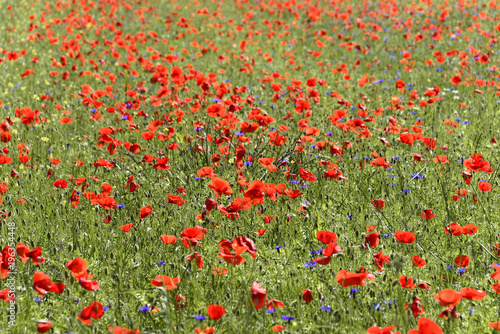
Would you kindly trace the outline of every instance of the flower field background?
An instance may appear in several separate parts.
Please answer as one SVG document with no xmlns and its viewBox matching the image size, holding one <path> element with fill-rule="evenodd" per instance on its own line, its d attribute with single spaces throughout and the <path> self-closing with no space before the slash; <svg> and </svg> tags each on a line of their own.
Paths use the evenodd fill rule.
<svg viewBox="0 0 500 334">
<path fill-rule="evenodd" d="M 500 97 L 499 72 L 500 1 L 295 1 L 196 1 L 123 0 L 23 1 L 1 3 L 0 44 L 0 270 L 0 333 L 407 333 L 493 333 L 500 330 L 500 258 L 498 149 Z"/>
</svg>

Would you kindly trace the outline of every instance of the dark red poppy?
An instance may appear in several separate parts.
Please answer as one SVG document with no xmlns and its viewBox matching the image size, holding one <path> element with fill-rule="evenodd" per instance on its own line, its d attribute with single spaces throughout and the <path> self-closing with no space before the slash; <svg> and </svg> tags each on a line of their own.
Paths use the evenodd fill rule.
<svg viewBox="0 0 500 334">
<path fill-rule="evenodd" d="M 40 333 L 44 333 L 48 331 L 52 326 L 53 325 L 49 322 L 39 322 L 37 326 L 37 332 Z"/>
<path fill-rule="evenodd" d="M 386 201 L 382 200 L 374 199 L 376 200 L 371 200 L 371 202 L 376 208 L 380 210 L 381 209 L 385 206 L 385 202 Z"/>
<path fill-rule="evenodd" d="M 369 247 L 373 248 L 377 247 L 380 242 L 379 233 L 377 232 L 372 232 L 374 233 L 367 234 L 365 237 L 365 241 L 364 245 L 365 247 L 369 246 Z"/>
<path fill-rule="evenodd" d="M 305 301 L 306 305 L 310 303 L 310 302 L 314 300 L 312 293 L 312 291 L 308 289 L 304 289 L 302 292 L 302 299 Z"/>
</svg>

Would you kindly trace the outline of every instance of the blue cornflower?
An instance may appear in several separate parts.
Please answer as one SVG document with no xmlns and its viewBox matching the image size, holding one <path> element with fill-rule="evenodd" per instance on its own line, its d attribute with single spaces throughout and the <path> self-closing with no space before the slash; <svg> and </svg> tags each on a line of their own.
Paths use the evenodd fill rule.
<svg viewBox="0 0 500 334">
<path fill-rule="evenodd" d="M 202 321 L 206 319 L 207 318 L 201 315 L 196 315 L 193 317 L 197 320 Z"/>
<path fill-rule="evenodd" d="M 313 261 L 309 261 L 309 262 L 304 263 L 304 267 L 309 268 L 315 267 L 317 264 L 317 263 Z"/>
<path fill-rule="evenodd" d="M 286 321 L 290 321 L 295 319 L 294 317 L 290 317 L 290 316 L 283 315 L 281 318 L 281 319 Z"/>
<path fill-rule="evenodd" d="M 38 303 L 39 301 L 40 303 L 43 299 L 39 297 L 35 297 L 37 298 L 34 298 L 34 301 Z"/>
<path fill-rule="evenodd" d="M 151 306 L 146 305 L 144 306 L 139 308 L 140 311 L 145 312 L 149 311 L 150 307 Z"/>
<path fill-rule="evenodd" d="M 322 310 L 327 312 L 331 312 L 331 307 L 324 305 L 322 305 L 321 308 Z"/>
<path fill-rule="evenodd" d="M 458 270 L 457 268 L 457 273 L 460 275 L 462 275 L 467 271 L 463 268 L 459 268 Z"/>
</svg>

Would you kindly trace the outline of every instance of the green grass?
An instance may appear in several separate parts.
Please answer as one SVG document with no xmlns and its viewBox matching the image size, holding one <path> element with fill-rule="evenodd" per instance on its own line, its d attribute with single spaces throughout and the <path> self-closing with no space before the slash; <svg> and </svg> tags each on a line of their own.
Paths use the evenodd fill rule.
<svg viewBox="0 0 500 334">
<path fill-rule="evenodd" d="M 113 15 L 107 2 L 22 2 L 1 4 L 0 55 L 0 115 L 13 121 L 7 146 L 12 163 L 0 165 L 1 179 L 9 186 L 0 208 L 11 215 L 0 224 L 0 248 L 12 242 L 42 249 L 43 264 L 23 263 L 17 258 L 15 327 L 8 327 L 8 302 L 0 306 L 0 333 L 35 333 L 38 320 L 51 320 L 53 333 L 104 333 L 113 325 L 149 333 L 192 333 L 194 328 L 214 327 L 217 333 L 271 333 L 274 325 L 285 325 L 284 333 L 364 333 L 369 326 L 395 326 L 403 333 L 417 326 L 418 319 L 404 309 L 417 295 L 426 311 L 422 316 L 435 320 L 446 333 L 490 333 L 488 323 L 500 320 L 497 295 L 491 287 L 492 263 L 500 262 L 493 246 L 499 242 L 498 172 L 498 145 L 491 142 L 499 133 L 497 85 L 480 87 L 475 80 L 498 80 L 496 45 L 491 40 L 498 35 L 498 9 L 469 7 L 456 8 L 456 4 L 398 2 L 399 13 L 391 17 L 380 3 L 300 2 L 285 10 L 273 2 L 151 1 L 121 2 Z M 233 198 L 223 195 L 217 202 L 227 207 L 241 193 L 236 171 L 243 171 L 246 180 L 285 185 L 304 193 L 296 199 L 282 196 L 239 212 L 239 218 L 231 221 L 215 208 L 204 222 L 197 219 L 207 198 L 216 199 L 208 178 L 196 179 L 198 170 L 207 165 L 232 185 Z M 244 147 L 254 163 L 237 168 L 235 162 L 240 126 L 207 115 L 207 107 L 214 104 L 223 83 L 230 91 L 221 98 L 241 107 L 231 120 L 255 122 L 247 117 L 257 107 L 276 121 L 244 136 L 251 139 Z M 444 308 L 433 298 L 441 289 L 482 289 L 489 295 L 481 301 L 462 300 L 456 309 L 463 315 L 456 321 L 437 318 Z M 72 209 L 70 198 L 73 190 L 82 191 L 70 182 L 70 176 L 87 178 L 88 191 L 100 193 L 104 182 L 113 186 L 112 196 L 125 207 L 107 211 L 80 195 L 79 207 Z M 257 247 L 257 259 L 243 253 L 246 262 L 234 267 L 218 257 L 221 239 L 248 236 Z M 347 111 L 344 121 L 358 117 L 358 102 L 366 105 L 368 116 L 379 107 L 384 113 L 365 123 L 372 135 L 367 139 L 332 124 L 329 118 L 337 108 Z M 326 266 L 304 267 L 313 258 L 309 251 L 325 247 L 315 236 L 320 229 L 334 232 L 343 251 Z M 418 140 L 412 146 L 399 142 L 399 135 L 386 132 L 390 117 L 397 117 L 397 125 L 411 130 L 420 119 L 424 137 L 437 138 L 436 150 L 429 150 Z M 83 290 L 64 264 L 77 257 L 85 259 L 100 288 L 94 292 Z M 167 74 L 169 90 L 160 107 L 152 104 L 162 85 L 151 80 L 160 67 L 180 67 L 187 82 L 176 84 Z M 287 182 L 284 166 L 271 174 L 257 160 L 263 158 L 288 159 L 289 172 L 298 176 L 300 166 L 312 172 L 318 181 Z M 208 230 L 200 245 L 187 250 L 180 241 L 173 245 L 163 244 L 160 235 L 179 236 L 186 227 L 202 226 Z M 340 269 L 356 272 L 362 266 L 376 277 L 354 292 L 339 285 L 335 278 Z M 34 271 L 41 271 L 67 286 L 63 294 L 47 293 L 41 301 L 33 301 L 39 295 L 33 288 Z M 272 313 L 251 308 L 251 285 L 255 281 L 267 290 L 268 300 L 278 299 L 286 305 Z M 494 173 L 475 172 L 470 186 L 463 181 L 464 161 L 477 151 L 490 163 Z M 140 153 L 131 153 L 122 145 L 110 156 L 107 143 L 99 149 L 99 130 L 110 126 L 120 130 L 109 136 L 121 142 L 141 145 Z M 306 116 L 296 112 L 293 99 L 309 100 L 312 112 L 307 124 L 322 131 L 308 143 L 298 122 Z M 85 106 L 79 93 L 87 83 L 93 92 L 112 87 L 110 96 L 99 97 L 101 119 L 91 120 L 93 106 Z M 75 317 L 94 300 L 110 308 L 89 327 Z M 167 120 L 156 132 L 169 133 L 168 126 L 176 130 L 171 139 L 145 141 L 141 136 L 152 120 Z M 444 234 L 449 223 L 474 224 L 479 228 L 473 236 Z M 334 162 L 349 180 L 325 179 L 319 160 Z M 176 289 L 170 291 L 150 285 L 157 274 L 182 278 Z M 22 106 L 40 110 L 39 124 L 25 125 L 15 111 Z M 170 170 L 158 170 L 141 161 L 145 154 L 168 157 Z M 374 225 L 381 236 L 380 246 L 364 249 L 366 225 Z M 269 145 L 269 131 L 287 125 L 286 142 L 281 147 Z M 399 277 L 404 275 L 431 286 L 430 290 L 400 288 Z M 421 108 L 419 99 L 430 100 L 423 93 L 437 85 L 444 99 Z M 396 230 L 412 231 L 417 237 L 414 244 L 401 244 L 392 236 Z M 209 304 L 221 304 L 227 311 L 219 321 L 210 320 L 206 308 Z M 458 255 L 467 255 L 472 259 L 462 276 L 451 266 Z M 180 207 L 165 200 L 181 186 L 186 189 L 185 204 Z M 381 273 L 375 269 L 372 256 L 381 251 L 391 258 Z M 373 151 L 392 163 L 392 170 L 371 166 Z M 205 94 L 195 78 L 198 72 L 209 81 L 210 72 L 217 75 Z M 489 56 L 489 63 L 476 62 L 468 50 L 469 44 Z M 137 106 L 110 114 L 106 108 L 137 100 Z M 29 146 L 28 163 L 19 162 L 18 143 Z M 205 262 L 202 270 L 185 258 L 197 251 Z M 481 179 L 494 185 L 490 193 L 480 192 L 472 200 Z M 458 50 L 440 65 L 432 52 Z M 331 154 L 328 145 L 348 142 L 341 156 Z M 74 40 L 82 60 L 71 57 L 65 43 Z M 132 194 L 124 187 L 132 174 L 141 188 Z M 428 262 L 422 269 L 412 266 L 412 255 L 419 255 Z M 6 52 L 27 50 L 17 61 L 6 60 Z M 311 289 L 314 300 L 308 305 L 301 299 L 303 289 Z M 436 218 L 424 221 L 419 217 L 423 210 L 432 208 Z M 151 205 L 155 213 L 140 220 L 140 208 Z M 396 78 L 413 85 L 403 93 L 396 88 Z M 93 167 L 99 158 L 113 162 L 114 168 Z M 306 87 L 308 78 L 327 81 L 324 86 Z M 69 181 L 67 189 L 56 189 L 53 184 L 58 178 Z M 272 83 L 281 83 L 281 97 L 275 102 Z M 451 200 L 459 188 L 471 193 L 457 201 Z M 448 19 L 441 22 L 439 4 L 450 10 Z M 385 207 L 378 211 L 369 201 L 385 199 Z M 462 85 L 456 86 L 449 81 L 462 70 Z M 431 161 L 437 155 L 447 155 L 447 165 Z M 326 150 L 317 151 L 311 145 L 327 140 Z M 411 90 L 419 92 L 414 107 L 409 106 Z M 207 136 L 230 139 L 219 144 L 205 140 Z M 347 21 L 334 17 L 351 6 Z M 391 97 L 401 97 L 401 110 L 395 110 Z M 213 266 L 229 270 L 227 275 L 214 275 Z M 176 294 L 185 296 L 186 302 L 176 309 Z M 66 67 L 51 66 L 63 56 L 67 58 Z M 401 63 L 404 50 L 412 53 L 407 65 Z M 223 156 L 215 167 L 210 158 L 215 152 Z M 357 83 L 366 73 L 369 82 L 363 88 Z M 456 129 L 442 122 L 459 118 Z M 126 234 L 119 227 L 131 223 L 135 226 Z M 68 125 L 58 122 L 64 115 L 74 120 Z M 318 92 L 319 104 L 309 96 L 311 89 Z M 491 21 L 473 17 L 483 10 Z M 139 310 L 146 305 L 159 308 L 157 312 Z M 293 79 L 303 82 L 300 89 L 293 90 Z M 413 153 L 422 154 L 422 162 L 414 163 Z M 358 16 L 368 25 L 364 29 L 357 26 Z M 314 21 L 312 5 L 322 11 Z M 355 43 L 361 50 L 346 48 L 345 43 Z M 227 159 L 218 149 L 228 145 Z M 198 132 L 193 121 L 206 123 Z M 0 290 L 7 288 L 7 279 L 0 280 Z M 246 102 L 248 95 L 256 99 L 252 107 Z M 108 225 L 102 222 L 108 213 L 113 219 Z M 235 87 L 248 87 L 245 92 L 234 93 Z M 21 78 L 27 68 L 37 72 Z M 440 40 L 430 37 L 441 28 Z M 407 8 L 425 10 L 409 15 Z M 129 124 L 136 124 L 141 130 L 130 131 Z M 180 146 L 175 151 L 167 147 L 174 142 Z M 207 317 L 203 322 L 193 318 L 197 314 Z M 13 169 L 19 173 L 18 179 L 9 176 Z M 51 166 L 50 157 L 63 161 Z M 127 111 L 134 120 L 121 119 Z M 68 80 L 61 79 L 64 71 L 70 72 Z M 414 39 L 419 33 L 426 37 L 419 42 Z M 459 51 L 467 52 L 465 59 L 459 59 Z M 150 115 L 146 118 L 137 115 L 141 110 Z M 386 137 L 390 148 L 377 138 Z M 401 25 L 412 18 L 412 27 Z M 275 217 L 265 225 L 264 216 Z M 463 34 L 449 37 L 460 28 Z M 196 14 L 205 7 L 209 14 Z M 125 94 L 135 90 L 137 98 Z M 283 119 L 290 111 L 294 119 Z M 267 229 L 261 237 L 256 229 Z M 412 37 L 404 38 L 408 27 Z M 319 49 L 316 39 L 326 46 Z M 322 52 L 317 58 L 310 51 Z M 73 161 L 84 161 L 80 168 Z"/>
</svg>

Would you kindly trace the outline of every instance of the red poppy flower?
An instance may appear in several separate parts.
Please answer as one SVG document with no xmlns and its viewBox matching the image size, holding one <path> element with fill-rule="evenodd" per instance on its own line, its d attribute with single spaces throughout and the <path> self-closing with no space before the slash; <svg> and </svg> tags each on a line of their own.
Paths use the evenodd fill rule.
<svg viewBox="0 0 500 334">
<path fill-rule="evenodd" d="M 16 250 L 18 255 L 24 264 L 25 263 L 26 263 L 28 259 L 32 259 L 33 264 L 38 265 L 46 261 L 44 260 L 46 259 L 42 258 L 41 259 L 41 255 L 42 251 L 40 247 L 37 247 L 30 251 L 30 249 L 25 245 L 21 243 L 20 243 L 16 245 Z"/>
<path fill-rule="evenodd" d="M 229 183 L 229 182 L 226 181 L 218 177 L 213 177 L 210 184 L 206 185 L 214 191 L 216 199 L 217 198 L 221 198 L 222 194 L 226 195 L 230 195 L 234 193 L 233 192 Z"/>
<path fill-rule="evenodd" d="M 463 298 L 465 298 L 469 300 L 481 300 L 485 297 L 487 296 L 486 292 L 481 290 L 477 290 L 472 288 L 470 288 L 466 287 L 468 288 L 463 288 L 460 290 L 460 294 L 461 294 Z"/>
<path fill-rule="evenodd" d="M 405 305 L 405 309 L 408 309 L 408 307 L 413 314 L 415 318 L 416 317 L 421 314 L 425 313 L 425 311 L 419 298 L 415 296 L 413 298 L 413 302 L 410 304 Z"/>
<path fill-rule="evenodd" d="M 380 210 L 381 209 L 385 206 L 385 202 L 386 201 L 382 200 L 374 199 L 376 200 L 371 200 L 371 202 L 376 208 Z"/>
<path fill-rule="evenodd" d="M 178 277 L 172 278 L 166 275 L 161 275 L 163 276 L 156 276 L 154 280 L 153 278 L 151 281 L 151 285 L 154 286 L 166 286 L 168 290 L 172 290 L 177 288 L 177 284 L 181 282 L 181 278 Z"/>
<path fill-rule="evenodd" d="M 405 276 L 400 276 L 399 279 L 400 284 L 402 288 L 411 289 L 415 288 L 415 285 L 412 278 Z"/>
<path fill-rule="evenodd" d="M 140 218 L 141 220 L 145 219 L 145 218 L 153 213 L 153 210 L 151 206 L 145 206 L 147 207 L 142 207 L 140 211 Z"/>
<path fill-rule="evenodd" d="M 364 247 L 369 246 L 369 247 L 373 248 L 377 247 L 380 242 L 379 234 L 378 232 L 375 232 L 368 234 L 365 236 L 365 240 Z"/>
<path fill-rule="evenodd" d="M 495 293 L 500 294 L 500 283 L 494 283 L 496 284 L 492 284 L 491 286 Z"/>
<path fill-rule="evenodd" d="M 91 291 L 97 291 L 99 288 L 99 283 L 96 281 L 92 281 L 91 279 L 92 275 L 85 274 L 87 275 L 81 276 L 79 277 L 78 281 L 81 286 L 86 290 Z"/>
<path fill-rule="evenodd" d="M 88 266 L 87 262 L 83 259 L 77 257 L 73 260 L 71 260 L 67 262 L 65 266 L 72 272 L 73 277 L 77 278 L 81 276 L 86 275 L 88 267 Z"/>
<path fill-rule="evenodd" d="M 168 245 L 176 243 L 177 239 L 175 236 L 171 235 L 161 235 L 160 237 L 163 242 Z"/>
<path fill-rule="evenodd" d="M 359 285 L 362 286 L 366 285 L 365 281 L 366 279 L 373 280 L 375 279 L 375 276 L 366 271 L 362 266 L 358 273 L 350 272 L 345 269 L 339 271 L 336 276 L 336 282 L 343 287 L 355 286 Z"/>
<path fill-rule="evenodd" d="M 328 231 L 318 231 L 316 234 L 317 239 L 324 244 L 328 244 L 331 242 L 335 242 L 337 239 L 337 237 L 335 233 Z"/>
<path fill-rule="evenodd" d="M 68 184 L 68 182 L 67 181 L 62 179 L 57 179 L 59 180 L 54 181 L 53 185 L 57 188 L 63 189 L 67 188 Z"/>
<path fill-rule="evenodd" d="M 425 209 L 421 214 L 421 219 L 424 220 L 428 220 L 434 218 L 435 216 L 432 212 L 433 209 Z"/>
<path fill-rule="evenodd" d="M 162 158 L 155 158 L 157 161 L 157 163 L 153 164 L 153 168 L 155 169 L 162 170 L 170 170 L 170 166 L 168 165 L 167 164 L 169 160 L 169 158 L 168 157 L 164 157 Z"/>
<path fill-rule="evenodd" d="M 272 328 L 273 332 L 281 332 L 285 327 L 286 329 L 286 325 L 274 325 Z"/>
<path fill-rule="evenodd" d="M 44 272 L 35 271 L 34 277 L 33 288 L 40 294 L 40 298 L 43 298 L 43 295 L 49 292 L 54 292 L 58 294 L 62 293 L 66 286 L 62 283 L 54 283 L 47 274 L 43 273 Z"/>
<path fill-rule="evenodd" d="M 462 230 L 461 226 L 454 222 L 453 222 L 447 226 L 444 231 L 445 231 L 446 234 L 450 234 L 450 233 L 455 236 L 459 236 L 462 235 Z"/>
<path fill-rule="evenodd" d="M 98 205 L 102 207 L 103 209 L 110 210 L 115 209 L 118 205 L 118 204 L 113 197 L 108 196 L 107 194 L 96 194 L 91 200 L 91 204 L 94 205 Z"/>
<path fill-rule="evenodd" d="M 306 181 L 314 182 L 318 179 L 309 171 L 304 169 L 305 168 L 300 167 L 299 169 L 299 173 L 301 178 Z"/>
<path fill-rule="evenodd" d="M 204 167 L 200 169 L 197 172 L 198 177 L 202 178 L 205 177 L 212 177 L 214 172 L 213 168 L 209 167 Z"/>
<path fill-rule="evenodd" d="M 478 185 L 479 190 L 485 192 L 490 192 L 492 189 L 492 185 L 488 182 L 480 181 Z"/>
<path fill-rule="evenodd" d="M 107 328 L 113 334 L 139 334 L 142 332 L 140 331 L 135 329 L 131 330 L 117 326 L 115 327 L 111 327 L 111 326 Z"/>
<path fill-rule="evenodd" d="M 461 316 L 460 313 L 457 313 L 457 307 L 455 306 L 451 306 L 442 311 L 438 317 L 440 318 L 444 318 L 443 317 L 447 320 L 450 318 L 451 320 L 455 321 Z"/>
<path fill-rule="evenodd" d="M 392 332 L 392 328 L 393 330 L 396 326 L 397 325 L 393 325 L 389 327 L 385 327 L 381 328 L 376 326 L 373 326 L 367 329 L 367 334 L 400 334 L 400 332 L 398 331 L 396 332 Z"/>
<path fill-rule="evenodd" d="M 256 310 L 260 309 L 264 307 L 267 300 L 266 290 L 261 287 L 257 282 L 252 283 L 251 291 L 252 295 L 251 299 L 253 305 Z"/>
<path fill-rule="evenodd" d="M 305 301 L 306 305 L 310 303 L 310 302 L 314 300 L 312 293 L 312 291 L 308 289 L 304 289 L 302 292 L 302 299 Z"/>
<path fill-rule="evenodd" d="M 390 262 L 389 256 L 388 255 L 384 255 L 381 251 L 380 253 L 373 255 L 374 264 L 376 269 L 380 272 L 384 271 L 383 270 L 384 265 Z"/>
<path fill-rule="evenodd" d="M 397 240 L 402 243 L 412 244 L 415 240 L 415 236 L 412 232 L 406 231 L 398 231 L 400 230 L 396 231 L 394 235 Z"/>
<path fill-rule="evenodd" d="M 128 232 L 129 232 L 134 225 L 133 223 L 128 223 L 130 224 L 127 224 L 120 226 L 120 228 L 122 231 L 127 233 Z"/>
<path fill-rule="evenodd" d="M 186 202 L 187 201 L 181 198 L 183 197 L 179 196 L 174 196 L 170 194 L 168 194 L 168 197 L 167 202 L 173 204 L 177 204 L 175 205 L 181 206 L 185 204 Z"/>
<path fill-rule="evenodd" d="M 3 290 L 0 290 L 0 299 L 4 301 L 5 302 L 15 301 L 15 297 L 14 293 L 11 293 L 9 288 L 7 288 Z"/>
<path fill-rule="evenodd" d="M 468 256 L 464 255 L 460 255 L 455 258 L 454 262 L 457 266 L 464 267 L 468 266 L 470 261 L 470 258 Z"/>
<path fill-rule="evenodd" d="M 439 294 L 434 294 L 435 299 L 439 302 L 441 306 L 454 306 L 460 303 L 462 296 L 460 293 L 452 289 L 444 289 L 439 292 Z"/>
<path fill-rule="evenodd" d="M 490 163 L 484 160 L 481 153 L 475 153 L 471 155 L 471 158 L 464 161 L 464 165 L 468 170 L 476 172 L 480 171 L 484 172 L 491 173 L 493 172 L 491 168 Z"/>
<path fill-rule="evenodd" d="M 424 267 L 426 264 L 426 260 L 420 257 L 415 255 L 416 256 L 412 256 L 412 262 L 414 266 L 419 267 Z"/>
<path fill-rule="evenodd" d="M 215 328 L 206 326 L 201 329 L 199 328 L 194 328 L 195 333 L 199 334 L 200 333 L 207 334 L 211 334 L 215 333 Z"/>
<path fill-rule="evenodd" d="M 475 233 L 479 228 L 476 226 L 472 224 L 468 224 L 463 227 L 462 228 L 462 234 L 465 235 L 471 235 L 475 234 Z"/>
<path fill-rule="evenodd" d="M 489 327 L 493 329 L 498 329 L 496 330 L 500 329 L 500 321 L 496 322 L 490 322 L 488 325 Z"/>
<path fill-rule="evenodd" d="M 208 305 L 207 308 L 207 313 L 210 318 L 216 321 L 220 319 L 226 312 L 225 308 L 219 305 L 215 304 L 211 305 Z"/>
<path fill-rule="evenodd" d="M 369 163 L 373 166 L 379 166 L 384 168 L 385 169 L 391 166 L 391 164 L 384 159 L 386 158 L 380 157 L 379 157 Z"/>
<path fill-rule="evenodd" d="M 221 268 L 213 266 L 215 267 L 213 267 L 214 271 L 214 275 L 226 275 L 228 272 L 228 270 L 224 268 L 223 271 Z"/>
<path fill-rule="evenodd" d="M 443 332 L 441 328 L 435 322 L 430 319 L 426 318 L 420 318 L 417 325 L 418 325 L 419 330 L 411 329 L 409 330 L 408 334 L 442 334 Z"/>
<path fill-rule="evenodd" d="M 40 333 L 44 333 L 48 331 L 52 326 L 53 325 L 49 322 L 39 322 L 37 326 L 37 332 Z"/>
<path fill-rule="evenodd" d="M 203 259 L 199 253 L 198 252 L 194 252 L 194 253 L 188 256 L 187 256 L 186 260 L 189 262 L 194 259 L 196 264 L 198 268 L 199 269 L 203 269 L 204 263 Z"/>
<path fill-rule="evenodd" d="M 334 255 L 335 254 L 342 252 L 342 250 L 338 245 L 336 242 L 330 242 L 323 251 L 323 255 L 330 257 Z"/>
<path fill-rule="evenodd" d="M 99 302 L 92 302 L 89 306 L 83 309 L 77 317 L 78 319 L 87 325 L 91 325 L 91 318 L 94 319 L 101 319 L 104 313 L 104 309 L 103 305 Z"/>
</svg>

